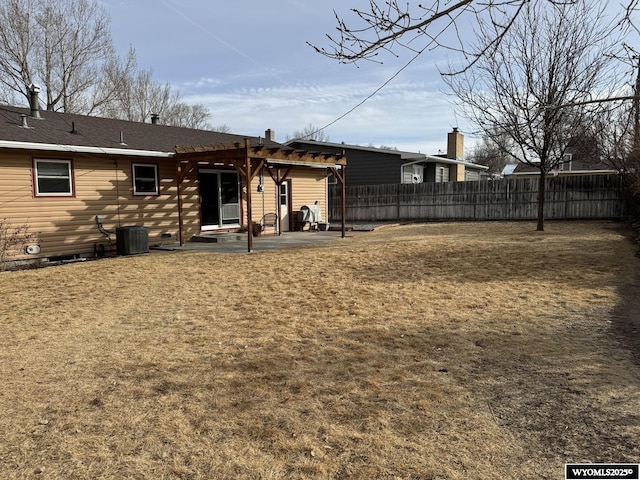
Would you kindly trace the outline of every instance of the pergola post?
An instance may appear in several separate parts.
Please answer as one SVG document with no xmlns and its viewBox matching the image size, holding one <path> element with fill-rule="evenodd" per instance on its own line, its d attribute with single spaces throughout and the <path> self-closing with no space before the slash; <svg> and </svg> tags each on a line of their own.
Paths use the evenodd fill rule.
<svg viewBox="0 0 640 480">
<path fill-rule="evenodd" d="M 182 185 L 183 179 L 181 174 L 182 170 L 181 165 L 178 161 L 177 165 L 177 191 L 178 213 L 178 218 L 179 230 L 178 234 L 180 247 L 185 244 L 184 237 L 184 226 L 183 213 L 182 190 Z"/>
<path fill-rule="evenodd" d="M 345 178 L 346 180 L 345 170 L 346 166 L 344 163 L 339 170 L 337 167 L 330 167 L 330 169 L 340 184 L 341 186 L 341 237 L 344 238 L 346 237 L 346 185 Z"/>
<path fill-rule="evenodd" d="M 340 155 L 317 153 L 261 144 L 252 146 L 249 138 L 245 138 L 244 147 L 238 142 L 230 144 L 188 146 L 175 146 L 176 162 L 178 216 L 180 245 L 185 245 L 184 218 L 183 183 L 189 174 L 200 165 L 212 165 L 234 168 L 245 182 L 246 187 L 247 217 L 247 248 L 250 253 L 253 248 L 253 230 L 251 182 L 261 168 L 265 167 L 276 184 L 278 209 L 280 204 L 280 187 L 286 181 L 291 169 L 298 167 L 323 168 L 331 168 L 342 185 L 342 236 L 345 237 L 345 198 L 344 169 L 346 165 L 346 157 L 344 152 Z M 282 232 L 281 212 L 277 212 L 279 220 L 278 233 Z M 280 171 L 280 166 L 286 167 L 284 173 Z"/>
<path fill-rule="evenodd" d="M 245 175 L 247 193 L 246 197 L 247 203 L 247 222 L 248 232 L 247 243 L 248 253 L 252 252 L 253 240 L 253 224 L 252 217 L 251 182 L 252 178 L 251 165 L 251 159 L 249 153 L 249 148 L 250 144 L 248 138 L 245 138 L 246 157 L 245 161 L 245 165 L 246 177 Z"/>
</svg>

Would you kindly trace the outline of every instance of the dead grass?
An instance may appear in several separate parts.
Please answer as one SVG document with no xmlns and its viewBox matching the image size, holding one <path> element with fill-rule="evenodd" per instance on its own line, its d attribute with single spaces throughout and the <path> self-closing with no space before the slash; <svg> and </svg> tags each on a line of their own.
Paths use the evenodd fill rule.
<svg viewBox="0 0 640 480">
<path fill-rule="evenodd" d="M 525 223 L 436 224 L 408 226 L 361 234 L 318 247 L 254 254 L 164 253 L 0 274 L 0 412 L 0 470 L 3 478 L 90 479 L 366 479 L 561 478 L 564 462 L 637 462 L 640 457 L 640 373 L 628 344 L 615 335 L 615 325 L 639 311 L 628 291 L 639 263 L 631 243 L 615 223 L 549 223 L 544 234 Z"/>
</svg>

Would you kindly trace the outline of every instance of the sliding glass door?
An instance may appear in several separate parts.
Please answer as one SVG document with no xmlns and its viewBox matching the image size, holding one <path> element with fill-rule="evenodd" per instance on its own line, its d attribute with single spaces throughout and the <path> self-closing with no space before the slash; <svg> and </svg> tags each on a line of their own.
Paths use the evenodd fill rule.
<svg viewBox="0 0 640 480">
<path fill-rule="evenodd" d="M 238 174 L 235 172 L 210 170 L 203 169 L 198 172 L 201 225 L 202 230 L 210 230 L 218 228 L 240 226 L 240 195 Z"/>
</svg>

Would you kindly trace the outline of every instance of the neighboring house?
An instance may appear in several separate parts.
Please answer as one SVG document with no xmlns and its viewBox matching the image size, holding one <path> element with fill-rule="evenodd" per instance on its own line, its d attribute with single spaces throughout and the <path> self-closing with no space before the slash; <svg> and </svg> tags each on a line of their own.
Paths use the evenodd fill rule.
<svg viewBox="0 0 640 480">
<path fill-rule="evenodd" d="M 330 154 L 308 154 L 274 142 L 272 132 L 267 129 L 266 138 L 243 136 L 160 125 L 156 116 L 151 124 L 0 106 L 0 220 L 15 226 L 26 225 L 35 238 L 15 259 L 59 259 L 98 255 L 115 248 L 117 226 L 147 227 L 150 245 L 165 242 L 184 242 L 204 232 L 238 231 L 247 226 L 249 218 L 258 223 L 266 213 L 279 213 L 280 232 L 294 229 L 297 211 L 303 206 L 318 203 L 325 218 L 327 213 L 329 175 L 341 177 L 346 161 L 343 156 Z"/>
<path fill-rule="evenodd" d="M 288 146 L 312 151 L 319 149 L 337 154 L 344 153 L 348 159 L 349 167 L 346 181 L 348 185 L 365 185 L 411 183 L 461 181 L 471 181 L 480 180 L 482 174 L 489 169 L 485 166 L 463 161 L 464 137 L 455 127 L 448 135 L 448 146 L 446 155 L 432 155 L 371 147 L 304 140 L 295 140 L 288 142 Z"/>
<path fill-rule="evenodd" d="M 502 176 L 505 176 L 512 175 L 518 165 L 519 164 L 509 164 L 505 165 L 501 173 Z"/>
<path fill-rule="evenodd" d="M 567 160 L 559 165 L 557 169 L 553 169 L 548 175 L 568 176 L 591 175 L 608 175 L 620 173 L 616 170 L 602 162 L 593 160 L 587 160 L 578 158 L 574 158 L 571 154 L 567 154 Z M 529 177 L 539 175 L 540 171 L 536 166 L 522 163 L 512 165 L 507 165 L 503 171 L 504 177 Z"/>
</svg>

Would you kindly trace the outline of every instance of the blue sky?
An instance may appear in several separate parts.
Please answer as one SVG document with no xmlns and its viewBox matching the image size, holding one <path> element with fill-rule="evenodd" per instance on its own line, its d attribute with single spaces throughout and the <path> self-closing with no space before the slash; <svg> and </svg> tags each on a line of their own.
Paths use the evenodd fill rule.
<svg viewBox="0 0 640 480">
<path fill-rule="evenodd" d="M 168 82 L 183 94 L 186 101 L 203 104 L 211 110 L 213 125 L 227 124 L 233 133 L 260 136 L 268 128 L 275 130 L 278 142 L 309 124 L 323 126 L 339 117 L 372 93 L 409 61 L 411 55 L 402 52 L 401 58 L 387 57 L 382 65 L 364 61 L 358 65 L 344 65 L 316 53 L 306 42 L 328 47 L 325 34 L 335 31 L 334 9 L 342 16 L 351 16 L 348 8 L 367 8 L 369 0 L 236 0 L 232 1 L 192 0 L 102 0 L 102 4 L 111 16 L 112 33 L 118 53 L 124 55 L 131 44 L 137 50 L 139 68 L 152 68 L 155 81 Z M 473 143 L 471 136 L 472 126 L 455 114 L 454 99 L 445 93 L 445 86 L 438 73 L 438 66 L 443 68 L 448 64 L 444 52 L 430 52 L 423 55 L 380 92 L 348 116 L 326 129 L 331 141 L 365 145 L 385 145 L 430 154 L 446 149 L 447 134 L 456 125 L 466 136 L 467 147 Z"/>
</svg>

